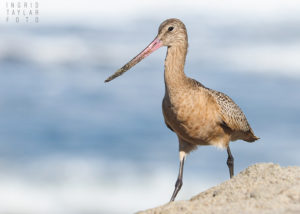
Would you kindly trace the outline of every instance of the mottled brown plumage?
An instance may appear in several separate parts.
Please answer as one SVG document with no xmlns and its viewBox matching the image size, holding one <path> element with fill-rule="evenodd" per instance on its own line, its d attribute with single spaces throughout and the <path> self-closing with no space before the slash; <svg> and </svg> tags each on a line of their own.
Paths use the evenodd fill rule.
<svg viewBox="0 0 300 214">
<path fill-rule="evenodd" d="M 165 70 L 164 74 L 165 86 L 165 94 L 162 104 L 163 113 L 166 125 L 177 134 L 179 141 L 180 163 L 179 173 L 171 200 L 174 200 L 182 185 L 183 166 L 186 154 L 195 149 L 200 145 L 211 145 L 227 149 L 228 157 L 227 162 L 231 178 L 233 175 L 233 158 L 229 146 L 230 141 L 234 141 L 240 139 L 248 142 L 252 142 L 258 139 L 254 134 L 243 112 L 234 102 L 231 98 L 223 93 L 207 88 L 203 85 L 195 80 L 187 77 L 184 72 L 184 68 L 188 45 L 188 38 L 185 25 L 179 19 L 168 19 L 161 24 L 158 31 L 158 35 L 150 45 L 113 75 L 105 81 L 109 81 L 123 73 L 161 46 L 168 46 L 165 62 Z"/>
</svg>

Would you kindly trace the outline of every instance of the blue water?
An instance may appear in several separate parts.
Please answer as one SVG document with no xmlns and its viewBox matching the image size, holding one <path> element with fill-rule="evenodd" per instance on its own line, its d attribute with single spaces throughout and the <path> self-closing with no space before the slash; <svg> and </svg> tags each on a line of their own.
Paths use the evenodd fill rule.
<svg viewBox="0 0 300 214">
<path fill-rule="evenodd" d="M 122 76 L 108 84 L 102 83 L 105 79 L 144 48 L 155 37 L 156 29 L 149 29 L 141 22 L 135 22 L 135 28 L 112 29 L 103 27 L 73 26 L 61 26 L 17 27 L 1 26 L 0 45 L 0 119 L 0 168 L 3 173 L 0 177 L 0 188 L 4 189 L 0 196 L 7 204 L 0 209 L 0 213 L 42 212 L 47 213 L 129 213 L 167 202 L 173 189 L 178 169 L 178 145 L 176 135 L 165 127 L 161 111 L 161 101 L 164 94 L 163 65 L 166 48 L 159 50 Z M 242 26 L 204 26 L 200 31 L 190 30 L 190 46 L 186 68 L 186 73 L 206 86 L 226 93 L 242 108 L 255 132 L 262 139 L 252 144 L 239 141 L 231 144 L 237 172 L 256 162 L 274 162 L 285 166 L 300 164 L 299 152 L 300 126 L 300 75 L 293 72 L 252 67 L 233 65 L 226 57 L 226 53 L 217 53 L 225 48 L 232 47 L 243 50 L 245 45 L 277 45 L 284 46 L 300 42 L 300 32 L 286 24 L 284 31 L 277 29 L 278 25 L 265 28 L 259 24 L 248 31 Z M 187 199 L 200 191 L 229 178 L 226 162 L 226 152 L 212 147 L 201 147 L 187 158 L 185 167 L 184 186 L 177 199 Z M 11 200 L 6 198 L 9 193 L 22 205 L 20 209 L 13 206 Z M 37 207 L 30 205 L 39 199 L 43 206 Z M 196 23 L 190 22 L 189 29 L 196 29 Z M 120 201 L 118 208 L 113 200 Z M 140 204 L 136 205 L 136 200 L 143 200 Z M 156 21 L 148 21 L 154 26 Z"/>
</svg>

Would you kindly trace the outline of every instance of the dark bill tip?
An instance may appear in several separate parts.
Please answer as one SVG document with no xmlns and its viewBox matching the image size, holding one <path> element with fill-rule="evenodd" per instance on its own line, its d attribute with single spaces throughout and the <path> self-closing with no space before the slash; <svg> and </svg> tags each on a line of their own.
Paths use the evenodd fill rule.
<svg viewBox="0 0 300 214">
<path fill-rule="evenodd" d="M 121 75 L 129 69 L 127 65 L 126 63 L 126 65 L 119 69 L 112 75 L 105 80 L 104 82 L 106 83 L 116 78 Z"/>
</svg>

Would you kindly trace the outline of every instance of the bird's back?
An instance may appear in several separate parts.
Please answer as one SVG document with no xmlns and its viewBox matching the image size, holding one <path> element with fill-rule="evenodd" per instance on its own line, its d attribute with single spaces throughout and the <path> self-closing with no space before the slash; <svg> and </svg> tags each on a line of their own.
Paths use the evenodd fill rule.
<svg viewBox="0 0 300 214">
<path fill-rule="evenodd" d="M 240 108 L 230 97 L 225 94 L 206 87 L 197 81 L 193 79 L 190 80 L 192 81 L 195 86 L 200 88 L 205 91 L 213 97 L 217 104 L 219 108 L 219 113 L 221 117 L 223 124 L 221 124 L 224 128 L 231 132 L 231 139 L 232 141 L 240 139 L 250 142 L 252 142 L 258 139 L 260 139 L 254 135 L 254 133 L 249 124 L 246 117 Z"/>
</svg>

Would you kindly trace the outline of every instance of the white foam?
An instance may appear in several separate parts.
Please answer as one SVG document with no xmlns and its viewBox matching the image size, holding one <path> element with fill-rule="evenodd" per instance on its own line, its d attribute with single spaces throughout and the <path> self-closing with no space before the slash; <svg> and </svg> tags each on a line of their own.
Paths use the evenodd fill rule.
<svg viewBox="0 0 300 214">
<path fill-rule="evenodd" d="M 121 25 L 127 21 L 137 18 L 146 17 L 173 17 L 174 15 L 183 17 L 189 14 L 208 14 L 215 17 L 228 16 L 233 17 L 237 16 L 250 17 L 255 17 L 259 20 L 267 18 L 268 19 L 280 19 L 284 17 L 288 17 L 299 14 L 300 6 L 300 1 L 291 1 L 287 3 L 283 0 L 248 0 L 242 1 L 236 0 L 232 0 L 221 2 L 217 0 L 207 1 L 199 1 L 187 0 L 183 2 L 170 0 L 164 1 L 144 1 L 132 0 L 124 1 L 120 0 L 106 1 L 100 1 L 94 0 L 86 1 L 82 0 L 70 1 L 48 0 L 41 3 L 42 12 L 44 21 L 57 21 L 64 22 L 67 20 L 75 20 L 83 23 L 89 21 L 89 24 L 102 22 L 101 24 L 110 25 L 108 24 Z"/>
<path fill-rule="evenodd" d="M 49 158 L 42 158 L 33 162 L 20 165 L 14 165 L 13 167 L 8 164 L 1 165 L 7 168 L 7 173 L 0 176 L 0 198 L 1 204 L 0 209 L 0 213 L 43 213 L 60 214 L 93 213 L 132 213 L 144 209 L 168 202 L 170 196 L 172 192 L 177 172 L 170 172 L 167 166 L 161 164 L 161 167 L 155 166 L 145 171 L 140 164 L 137 169 L 134 164 L 126 162 L 102 160 L 91 158 L 53 156 Z M 200 183 L 186 175 L 188 181 L 177 199 L 187 199 L 197 192 L 206 188 L 213 184 L 209 181 Z"/>
</svg>

